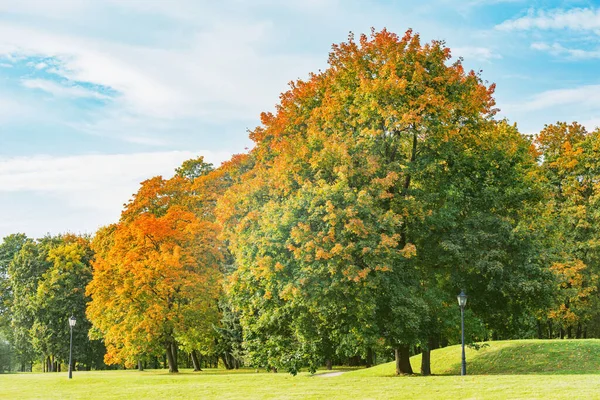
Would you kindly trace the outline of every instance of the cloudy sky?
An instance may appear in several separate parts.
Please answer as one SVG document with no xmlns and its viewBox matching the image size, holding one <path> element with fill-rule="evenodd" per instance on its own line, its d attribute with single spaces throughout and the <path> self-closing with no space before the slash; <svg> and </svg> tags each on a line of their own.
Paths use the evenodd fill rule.
<svg viewBox="0 0 600 400">
<path fill-rule="evenodd" d="M 155 175 L 169 176 L 183 160 L 202 155 L 215 164 L 252 146 L 246 130 L 257 125 L 260 111 L 271 110 L 289 81 L 307 76 L 308 72 L 325 68 L 331 44 L 346 40 L 349 31 L 360 33 L 385 27 L 400 34 L 411 27 L 426 40 L 441 39 L 471 68 L 482 71 L 485 80 L 498 83 L 496 97 L 503 116 L 517 123 L 523 133 L 535 133 L 546 123 L 577 120 L 593 130 L 600 122 L 600 4 L 591 1 L 437 0 L 429 1 L 301 0 L 205 1 L 197 0 L 0 0 L 0 237 L 20 231 L 34 237 L 59 232 L 93 233 L 97 227 L 116 221 L 122 207 L 143 180 Z"/>
</svg>

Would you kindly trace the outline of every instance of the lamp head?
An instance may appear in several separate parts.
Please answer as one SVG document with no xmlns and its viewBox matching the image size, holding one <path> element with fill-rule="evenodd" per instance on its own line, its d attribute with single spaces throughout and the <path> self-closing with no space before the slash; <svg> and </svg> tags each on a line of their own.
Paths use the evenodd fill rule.
<svg viewBox="0 0 600 400">
<path fill-rule="evenodd" d="M 457 296 L 458 303 L 461 308 L 465 307 L 467 303 L 467 295 L 461 289 L 461 293 Z"/>
</svg>

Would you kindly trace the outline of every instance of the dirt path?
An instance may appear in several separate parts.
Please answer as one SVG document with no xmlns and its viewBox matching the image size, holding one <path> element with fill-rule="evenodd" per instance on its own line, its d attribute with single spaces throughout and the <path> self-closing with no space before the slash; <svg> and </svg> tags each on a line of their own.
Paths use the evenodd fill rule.
<svg viewBox="0 0 600 400">
<path fill-rule="evenodd" d="M 320 374 L 314 376 L 326 378 L 329 377 L 334 377 L 339 376 L 345 372 L 343 371 L 335 371 L 337 372 L 333 372 L 321 374 Z"/>
</svg>

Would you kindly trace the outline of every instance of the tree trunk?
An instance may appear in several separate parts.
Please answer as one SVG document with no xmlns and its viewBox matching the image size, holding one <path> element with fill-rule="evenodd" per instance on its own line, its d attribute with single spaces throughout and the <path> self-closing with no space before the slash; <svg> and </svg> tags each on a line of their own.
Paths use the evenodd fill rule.
<svg viewBox="0 0 600 400">
<path fill-rule="evenodd" d="M 228 359 L 227 354 L 225 351 L 221 356 L 221 358 L 223 361 L 225 368 L 228 370 L 232 369 L 231 365 L 230 364 Z"/>
<path fill-rule="evenodd" d="M 173 349 L 174 347 L 171 342 L 166 345 L 166 356 L 168 363 L 169 369 L 169 373 L 178 373 L 178 371 L 176 359 L 173 353 Z"/>
<path fill-rule="evenodd" d="M 439 347 L 439 341 L 438 337 L 433 336 L 428 338 L 428 342 L 427 349 L 424 349 L 422 353 L 421 372 L 422 376 L 427 376 L 431 375 L 431 351 Z"/>
<path fill-rule="evenodd" d="M 586 339 L 587 339 L 587 325 L 584 329 L 583 334 L 583 338 Z"/>
<path fill-rule="evenodd" d="M 409 345 L 402 345 L 395 349 L 396 373 L 396 375 L 405 374 L 413 374 L 413 371 L 410 362 L 409 349 Z"/>
<path fill-rule="evenodd" d="M 138 359 L 138 369 L 139 371 L 143 371 L 144 370 L 142 360 L 140 359 Z"/>
<path fill-rule="evenodd" d="M 174 340 L 171 345 L 173 358 L 174 358 L 175 365 L 178 366 L 178 346 L 176 342 Z"/>
<path fill-rule="evenodd" d="M 194 369 L 195 372 L 202 371 L 196 350 L 192 350 L 191 355 L 191 357 Z"/>
<path fill-rule="evenodd" d="M 577 339 L 581 339 L 582 335 L 582 328 L 581 323 L 578 323 L 576 333 L 576 337 Z"/>
<path fill-rule="evenodd" d="M 567 331 L 567 336 L 570 340 L 571 339 L 573 338 L 572 333 L 572 326 L 568 326 Z"/>
<path fill-rule="evenodd" d="M 538 339 L 542 339 L 542 325 L 540 320 L 538 320 L 537 323 L 537 333 Z"/>
<path fill-rule="evenodd" d="M 331 359 L 327 359 L 326 362 L 326 369 L 328 370 L 332 370 L 332 361 Z"/>
<path fill-rule="evenodd" d="M 560 339 L 564 339 L 565 335 L 565 332 L 562 326 L 560 328 Z"/>
<path fill-rule="evenodd" d="M 421 375 L 426 376 L 427 376 L 431 375 L 431 368 L 430 364 L 431 356 L 431 350 L 429 349 L 425 349 L 422 351 L 421 368 Z"/>
<path fill-rule="evenodd" d="M 549 319 L 547 323 L 548 325 L 549 339 L 553 339 L 553 336 L 552 321 L 550 320 Z"/>
<path fill-rule="evenodd" d="M 366 368 L 368 368 L 372 367 L 373 363 L 373 352 L 371 347 L 370 346 L 367 350 L 366 359 Z"/>
</svg>

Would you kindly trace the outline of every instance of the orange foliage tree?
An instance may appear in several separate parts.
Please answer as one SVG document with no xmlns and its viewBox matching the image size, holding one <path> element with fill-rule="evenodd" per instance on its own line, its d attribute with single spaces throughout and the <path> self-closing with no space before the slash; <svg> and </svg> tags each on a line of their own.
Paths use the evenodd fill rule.
<svg viewBox="0 0 600 400">
<path fill-rule="evenodd" d="M 223 257 L 219 240 L 219 226 L 210 220 L 203 211 L 204 201 L 192 188 L 198 176 L 182 173 L 168 180 L 158 177 L 145 181 L 132 201 L 127 204 L 119 223 L 100 229 L 93 241 L 96 256 L 93 266 L 93 278 L 86 291 L 92 299 L 88 306 L 87 314 L 99 336 L 103 337 L 107 348 L 106 363 L 124 363 L 129 366 L 144 356 L 166 351 L 170 372 L 177 372 L 177 346 L 182 345 L 190 351 L 210 344 L 214 337 L 214 326 L 218 321 L 217 301 L 221 285 L 220 265 Z M 202 174 L 210 173 L 211 168 L 200 169 Z"/>
</svg>

